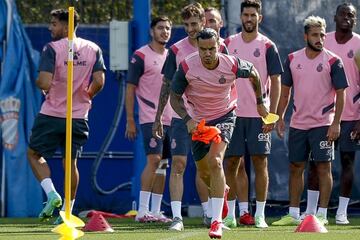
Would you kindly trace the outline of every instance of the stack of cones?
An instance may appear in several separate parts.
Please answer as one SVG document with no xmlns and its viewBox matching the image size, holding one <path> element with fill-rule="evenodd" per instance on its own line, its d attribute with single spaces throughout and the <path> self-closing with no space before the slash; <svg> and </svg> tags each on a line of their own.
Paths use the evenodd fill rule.
<svg viewBox="0 0 360 240">
<path fill-rule="evenodd" d="M 94 213 L 83 229 L 83 231 L 92 232 L 114 232 L 114 231 L 110 225 L 106 220 L 101 214 L 96 213 L 95 215 Z"/>
<path fill-rule="evenodd" d="M 310 232 L 323 233 L 327 233 L 328 231 L 319 221 L 314 215 L 309 215 L 307 216 L 306 216 L 300 225 L 296 228 L 295 232 Z"/>
</svg>

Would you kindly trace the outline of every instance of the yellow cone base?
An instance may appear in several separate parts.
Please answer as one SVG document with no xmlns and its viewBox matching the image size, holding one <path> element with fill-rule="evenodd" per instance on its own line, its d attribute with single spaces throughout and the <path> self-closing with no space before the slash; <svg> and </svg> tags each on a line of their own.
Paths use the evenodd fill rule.
<svg viewBox="0 0 360 240">
<path fill-rule="evenodd" d="M 60 215 L 62 218 L 64 222 L 63 224 L 59 225 L 53 229 L 52 228 L 52 232 L 62 235 L 61 240 L 73 240 L 82 237 L 85 233 L 79 230 L 75 228 L 78 227 L 82 227 L 85 225 L 83 221 L 79 218 L 75 216 L 71 215 L 70 214 L 70 219 L 66 219 L 64 211 L 60 211 Z"/>
</svg>

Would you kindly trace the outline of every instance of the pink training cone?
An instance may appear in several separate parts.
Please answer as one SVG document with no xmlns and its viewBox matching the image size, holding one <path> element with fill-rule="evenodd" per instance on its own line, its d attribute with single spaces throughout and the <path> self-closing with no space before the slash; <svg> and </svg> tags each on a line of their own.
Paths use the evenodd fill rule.
<svg viewBox="0 0 360 240">
<path fill-rule="evenodd" d="M 115 232 L 106 220 L 101 214 L 94 214 L 87 223 L 83 229 L 83 231 L 92 232 Z"/>
<path fill-rule="evenodd" d="M 310 232 L 323 233 L 327 233 L 328 231 L 319 221 L 314 215 L 309 215 L 307 216 L 306 216 L 299 226 L 296 228 L 295 232 Z"/>
</svg>

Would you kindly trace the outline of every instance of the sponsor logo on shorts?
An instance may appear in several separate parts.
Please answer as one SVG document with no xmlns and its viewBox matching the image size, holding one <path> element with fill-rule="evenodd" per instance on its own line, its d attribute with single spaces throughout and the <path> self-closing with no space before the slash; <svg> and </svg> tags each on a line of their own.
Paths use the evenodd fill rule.
<svg viewBox="0 0 360 240">
<path fill-rule="evenodd" d="M 232 129 L 233 125 L 232 123 L 219 123 L 215 125 L 217 126 L 216 127 L 221 131 L 225 130 L 229 130 Z"/>
<path fill-rule="evenodd" d="M 152 148 L 156 148 L 157 147 L 157 143 L 155 139 L 156 138 L 151 138 L 149 144 L 150 147 Z"/>
<path fill-rule="evenodd" d="M 266 141 L 270 141 L 270 133 L 260 133 L 258 136 L 258 140 L 259 142 Z"/>
<path fill-rule="evenodd" d="M 319 145 L 320 147 L 320 149 L 331 149 L 332 152 L 332 145 L 333 147 L 332 142 L 328 141 L 320 141 Z"/>
<path fill-rule="evenodd" d="M 176 140 L 177 139 L 171 139 L 171 149 L 175 149 L 177 145 Z"/>
</svg>

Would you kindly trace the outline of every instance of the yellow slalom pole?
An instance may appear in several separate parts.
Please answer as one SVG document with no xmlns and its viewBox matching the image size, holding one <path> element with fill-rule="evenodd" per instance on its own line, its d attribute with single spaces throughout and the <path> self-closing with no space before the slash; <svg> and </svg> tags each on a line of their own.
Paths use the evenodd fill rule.
<svg viewBox="0 0 360 240">
<path fill-rule="evenodd" d="M 85 234 L 81 231 L 76 229 L 76 227 L 82 227 L 85 225 L 83 221 L 76 217 L 71 214 L 70 206 L 71 198 L 71 166 L 72 156 L 71 152 L 72 144 L 72 105 L 73 83 L 73 55 L 74 50 L 73 46 L 74 30 L 74 7 L 69 7 L 68 30 L 68 50 L 67 73 L 67 102 L 66 125 L 66 135 L 65 158 L 65 212 L 60 211 L 60 215 L 64 222 L 64 223 L 55 227 L 52 231 L 58 233 L 62 235 L 61 240 L 70 240 L 77 239 Z"/>
<path fill-rule="evenodd" d="M 73 51 L 74 51 L 73 47 L 74 25 L 74 7 L 69 7 L 68 32 L 68 51 L 67 74 L 67 103 L 66 126 L 66 147 L 65 152 L 66 150 L 65 159 L 65 219 L 70 220 L 70 211 L 71 189 L 71 160 L 72 156 L 71 152 L 72 150 L 71 145 L 72 147 L 72 105 L 73 83 Z"/>
</svg>

